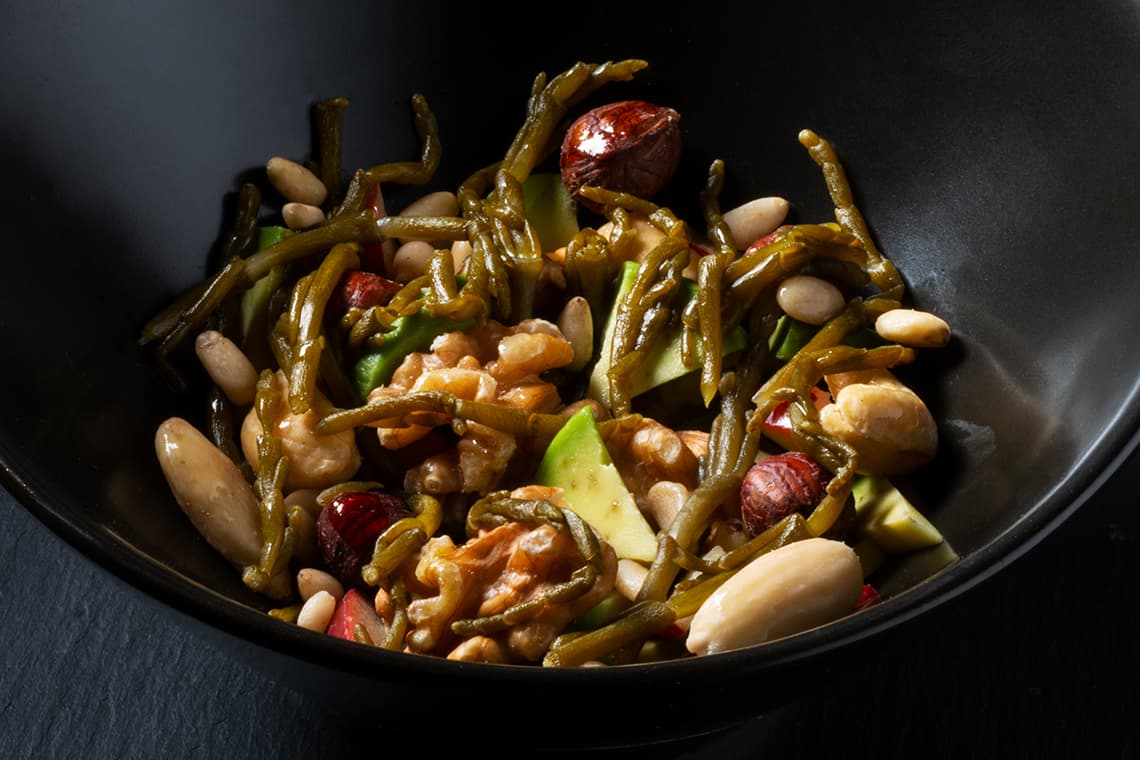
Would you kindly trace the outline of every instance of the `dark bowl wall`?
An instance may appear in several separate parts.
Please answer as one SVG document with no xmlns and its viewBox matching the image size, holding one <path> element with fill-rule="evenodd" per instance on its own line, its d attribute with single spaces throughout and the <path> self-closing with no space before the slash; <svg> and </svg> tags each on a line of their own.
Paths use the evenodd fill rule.
<svg viewBox="0 0 1140 760">
<path fill-rule="evenodd" d="M 680 110 L 686 147 L 676 198 L 678 210 L 689 212 L 712 159 L 727 161 L 726 207 L 758 195 L 785 194 L 797 221 L 826 221 L 832 215 L 823 179 L 795 136 L 808 126 L 835 143 L 881 248 L 900 266 L 917 304 L 946 316 L 957 336 L 949 350 L 924 353 L 909 374 L 940 418 L 943 445 L 937 463 L 906 484 L 962 559 L 955 565 L 858 619 L 760 650 L 647 670 L 680 706 L 694 708 L 696 685 L 733 693 L 742 679 L 771 668 L 772 685 L 790 682 L 811 656 L 839 648 L 960 591 L 1009 560 L 1082 500 L 1104 470 L 1135 444 L 1140 349 L 1136 212 L 1140 207 L 1140 155 L 1131 146 L 1140 129 L 1140 10 L 1127 3 L 1023 3 L 699 5 L 685 12 L 553 8 L 557 23 L 409 3 L 42 3 L 5 6 L 0 27 L 0 207 L 7 210 L 5 296 L 0 300 L 5 372 L 0 373 L 0 457 L 9 486 L 37 515 L 117 573 L 168 604 L 244 639 L 262 638 L 309 668 L 355 671 L 366 684 L 382 673 L 403 681 L 429 677 L 462 691 L 474 671 L 504 688 L 536 688 L 535 674 L 411 664 L 277 626 L 239 604 L 259 605 L 176 511 L 155 464 L 151 442 L 157 423 L 174 412 L 200 418 L 201 406 L 172 392 L 135 340 L 144 321 L 178 292 L 202 278 L 237 187 L 275 153 L 305 159 L 311 148 L 308 106 L 325 96 L 347 96 L 345 166 L 414 159 L 419 151 L 408 108 L 413 92 L 425 94 L 439 121 L 444 161 L 430 189 L 453 188 L 467 173 L 501 157 L 520 122 L 532 79 L 541 70 L 553 75 L 576 61 L 645 57 L 651 66 L 632 83 L 609 85 L 594 100 L 639 96 Z M 744 697 L 723 714 L 664 722 L 654 731 L 683 733 L 741 717 L 780 697 L 770 689 Z M 621 674 L 550 674 L 578 697 L 605 684 L 652 693 L 652 682 L 623 683 Z M 931 573 L 929 557 L 899 569 L 893 591 Z"/>
</svg>

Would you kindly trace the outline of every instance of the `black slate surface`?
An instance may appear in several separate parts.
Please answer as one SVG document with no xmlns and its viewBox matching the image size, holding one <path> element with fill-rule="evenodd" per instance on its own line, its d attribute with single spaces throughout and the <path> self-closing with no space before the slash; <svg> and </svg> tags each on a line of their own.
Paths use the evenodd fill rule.
<svg viewBox="0 0 1140 760">
<path fill-rule="evenodd" d="M 1136 719 L 1140 701 L 1136 691 L 1140 614 L 1137 610 L 1140 462 L 1138 451 L 1095 497 L 1033 550 L 972 591 L 890 633 L 854 667 L 854 677 L 723 734 L 669 745 L 600 752 L 613 757 L 693 758 L 802 757 L 942 757 L 1127 758 L 1140 756 Z M 309 696 L 286 689 L 171 618 L 164 606 L 122 583 L 52 533 L 6 493 L 0 492 L 0 708 L 0 758 L 223 758 L 250 759 L 385 757 L 394 749 L 374 727 L 341 721 Z M 409 729 L 429 757 L 435 732 Z"/>
</svg>

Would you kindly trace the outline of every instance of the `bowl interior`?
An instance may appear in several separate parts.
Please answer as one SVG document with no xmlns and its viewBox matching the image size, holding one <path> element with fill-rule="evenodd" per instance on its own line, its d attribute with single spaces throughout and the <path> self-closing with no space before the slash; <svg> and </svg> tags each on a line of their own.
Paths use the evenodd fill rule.
<svg viewBox="0 0 1140 760">
<path fill-rule="evenodd" d="M 681 111 L 686 150 L 677 183 L 677 211 L 690 214 L 711 160 L 727 162 L 724 207 L 770 193 L 790 198 L 796 221 L 827 221 L 833 217 L 823 178 L 795 137 L 806 126 L 834 142 L 879 245 L 903 273 L 915 304 L 945 316 L 956 334 L 951 348 L 924 353 L 907 373 L 941 422 L 939 459 L 905 484 L 960 558 L 941 570 L 943 554 L 901 562 L 887 588 L 895 598 L 860 622 L 723 659 L 752 668 L 787 662 L 887 625 L 955 593 L 1021 551 L 1076 504 L 1134 437 L 1140 348 L 1140 300 L 1128 295 L 1140 277 L 1140 252 L 1132 228 L 1140 190 L 1140 157 L 1129 140 L 1140 125 L 1140 100 L 1132 96 L 1140 61 L 1136 8 L 1110 3 L 1054 8 L 1050 16 L 1027 4 L 962 3 L 933 9 L 907 4 L 710 8 L 702 18 L 599 9 L 551 30 L 464 9 L 445 19 L 407 4 L 333 3 L 311 24 L 304 3 L 249 3 L 223 12 L 171 3 L 114 3 L 58 14 L 45 4 L 7 9 L 0 81 L 4 208 L 9 209 L 7 292 L 0 302 L 7 372 L 0 373 L 0 461 L 12 490 L 65 537 L 124 577 L 191 615 L 304 658 L 307 646 L 322 648 L 363 674 L 394 667 L 391 658 L 370 659 L 268 626 L 234 572 L 194 532 L 169 497 L 151 449 L 156 424 L 176 412 L 200 419 L 203 405 L 172 392 L 137 339 L 141 325 L 168 300 L 202 277 L 239 183 L 275 154 L 305 158 L 312 148 L 308 107 L 325 96 L 347 96 L 345 167 L 416 158 L 418 148 L 408 102 L 415 91 L 426 95 L 439 121 L 444 160 L 428 189 L 452 189 L 472 170 L 501 157 L 519 124 L 534 75 L 559 72 L 577 60 L 646 59 L 651 66 L 631 83 L 606 86 L 595 101 L 641 96 Z M 696 677 L 703 663 L 678 663 Z"/>
</svg>

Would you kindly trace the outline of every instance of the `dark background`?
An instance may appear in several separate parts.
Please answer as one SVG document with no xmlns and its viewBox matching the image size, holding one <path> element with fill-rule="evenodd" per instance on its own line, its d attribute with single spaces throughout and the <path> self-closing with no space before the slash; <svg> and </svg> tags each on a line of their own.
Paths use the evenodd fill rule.
<svg viewBox="0 0 1140 760">
<path fill-rule="evenodd" d="M 693 758 L 798 757 L 1035 757 L 1130 758 L 1140 753 L 1136 729 L 1140 613 L 1137 609 L 1140 453 L 1135 453 L 1101 491 L 1034 549 L 974 589 L 859 650 L 850 672 L 816 692 L 724 734 L 669 745 L 599 753 L 615 757 Z M 254 759 L 386 757 L 393 748 L 390 729 L 345 721 L 325 712 L 316 698 L 288 689 L 181 624 L 156 602 L 129 588 L 59 539 L 5 493 L 0 497 L 0 736 L 0 758 L 213 758 Z M 487 734 L 479 747 L 492 750 L 503 723 L 489 706 Z M 439 735 L 435 726 L 406 728 L 429 751 Z M 626 716 L 598 716 L 583 704 L 583 717 L 556 720 L 636 720 L 637 707 Z"/>
<path fill-rule="evenodd" d="M 123 209 L 176 207 L 181 248 L 198 253 L 213 239 L 228 173 L 271 145 L 302 151 L 297 105 L 311 93 L 379 79 L 379 72 L 357 69 L 331 77 L 345 49 L 408 45 L 421 61 L 440 48 L 479 42 L 467 68 L 433 93 L 438 107 L 456 109 L 480 96 L 477 64 L 491 56 L 542 52 L 546 29 L 480 36 L 464 23 L 444 24 L 411 4 L 347 3 L 339 17 L 324 4 L 243 1 L 215 20 L 201 3 L 0 2 L 0 157 L 8 183 L 0 183 L 8 224 L 4 252 L 16 266 L 3 276 L 12 298 L 21 269 L 53 275 L 58 264 L 40 253 L 79 240 L 55 297 L 102 309 L 105 319 L 69 324 L 67 360 L 79 366 L 84 341 L 131 334 L 151 310 L 141 308 L 137 282 L 190 282 L 203 267 L 198 254 L 175 262 L 153 255 L 170 241 Z M 867 187 L 889 188 L 870 215 L 883 230 L 922 229 L 919 237 L 985 240 L 992 219 L 1020 246 L 1043 241 L 1074 256 L 1135 224 L 1136 163 L 1126 125 L 1140 93 L 1128 56 L 1137 49 L 1136 4 L 985 3 L 879 4 L 876 20 L 855 4 L 825 9 L 797 45 L 780 38 L 773 8 L 798 17 L 806 7 L 754 4 L 751 24 L 735 24 L 708 4 L 680 16 L 655 16 L 686 54 L 671 59 L 675 67 L 728 46 L 748 46 L 778 86 L 758 93 L 776 102 L 771 117 L 843 130 L 851 155 L 863 157 Z M 854 650 L 848 668 L 810 693 L 721 736 L 611 754 L 650 757 L 1136 757 L 1137 672 L 1136 545 L 1140 455 L 1133 454 L 1115 478 L 1041 544 L 974 589 Z M 399 727 L 349 721 L 326 711 L 318 698 L 289 689 L 87 559 L 0 491 L 0 758 L 387 758 L 406 736 L 434 757 L 446 736 L 447 714 L 425 706 L 423 724 Z M 1 393 L 14 430 L 33 430 L 22 445 L 126 431 L 126 425 L 52 425 L 41 409 L 90 376 L 41 363 L 45 341 L 13 317 L 0 325 L 6 340 L 0 387 L 23 375 L 45 378 L 34 398 Z M 1000 250 L 986 267 L 956 271 L 923 284 L 953 283 L 955 309 L 997 299 L 1043 313 L 1052 306 L 1034 285 L 1052 278 L 1046 268 L 1013 272 L 1020 287 L 1010 290 Z M 970 154 L 996 163 L 1010 182 L 990 183 L 986 171 L 959 173 L 946 146 L 919 163 L 928 146 L 910 141 L 908 121 L 889 117 L 931 112 Z M 616 24 L 612 4 L 560 26 L 566 47 L 591 56 L 607 38 L 641 50 L 640 26 Z M 1105 378 L 1135 339 L 1130 321 L 1093 321 L 1066 326 L 1075 343 L 1099 342 Z M 952 225 L 929 226 L 923 183 L 961 182 Z M 415 146 L 400 122 L 375 119 L 400 139 L 351 126 L 355 150 L 390 144 L 390 155 L 407 156 Z M 1105 300 L 1118 269 L 1080 272 L 1064 285 L 1064 299 Z M 477 693 L 461 709 L 486 711 L 488 726 L 472 749 L 493 752 L 511 722 L 503 706 L 481 704 Z M 606 715 L 584 703 L 576 714 L 550 716 L 562 732 L 597 721 L 634 721 L 655 705 L 630 705 L 628 714 Z M 351 118 L 405 105 L 403 84 L 424 72 L 399 72 L 400 98 L 389 103 L 361 84 Z M 862 139 L 845 127 L 862 102 L 862 82 L 885 84 Z M 130 281 L 115 277 L 92 252 L 115 249 L 129 260 Z M 486 136 L 474 129 L 449 132 L 449 150 L 468 155 Z M 1037 228 L 1030 212 L 1041 201 L 1075 216 Z M 1070 396 L 1080 408 L 1111 406 L 1114 396 L 1078 388 Z M 864 40 L 858 56 L 832 60 L 828 48 L 854 36 Z M 1065 455 L 1064 442 L 1045 434 L 1016 440 Z M 239 126 L 254 110 L 280 138 Z M 1068 381 L 1074 362 L 1051 356 L 1044 366 Z M 103 479 L 97 460 L 83 460 L 70 474 Z M 275 45 L 297 36 L 313 43 L 285 57 Z M 129 385 L 107 392 L 122 407 L 137 402 Z M 888 23 L 894 10 L 925 22 L 910 29 Z M 770 54 L 779 41 L 800 53 L 789 61 Z M 811 101 L 804 110 L 787 108 L 789 92 Z M 818 82 L 818 103 L 793 85 Z M 756 83 L 727 81 L 733 91 L 752 92 Z M 40 210 L 38 225 L 20 217 L 21 209 Z M 788 168 L 766 155 L 781 183 Z M 1108 253 L 1127 258 L 1135 245 L 1119 245 Z M 1029 387 L 1042 379 L 1034 372 L 1015 379 Z M 816 173 L 795 151 L 796 171 Z M 875 155 L 900 157 L 888 166 L 875 165 Z M 1092 177 L 1077 187 L 1055 178 Z M 664 78 L 689 91 L 700 83 Z"/>
</svg>

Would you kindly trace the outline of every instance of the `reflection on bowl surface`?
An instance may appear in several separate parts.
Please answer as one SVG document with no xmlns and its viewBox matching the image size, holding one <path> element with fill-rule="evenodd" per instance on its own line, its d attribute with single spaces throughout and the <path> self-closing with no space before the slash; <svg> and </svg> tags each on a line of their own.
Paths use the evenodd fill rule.
<svg viewBox="0 0 1140 760">
<path fill-rule="evenodd" d="M 1029 547 L 1081 502 L 1135 440 L 1140 351 L 1140 302 L 1130 296 L 1140 268 L 1131 212 L 1140 205 L 1140 159 L 1128 140 L 1140 127 L 1140 103 L 1131 95 L 1140 62 L 1140 21 L 1133 7 L 1102 3 L 1038 14 L 1034 8 L 969 2 L 949 8 L 756 7 L 690 18 L 597 8 L 584 28 L 548 39 L 514 19 L 462 9 L 444 22 L 413 7 L 344 2 L 325 10 L 327 23 L 301 24 L 302 4 L 249 3 L 224 13 L 160 2 L 141 12 L 120 2 L 67 11 L 65 25 L 44 6 L 4 9 L 6 44 L 0 91 L 5 207 L 11 210 L 9 291 L 0 305 L 10 371 L 1 374 L 0 461 L 12 492 L 62 535 L 214 642 L 346 705 L 382 704 L 393 718 L 423 716 L 422 705 L 496 701 L 519 718 L 518 741 L 602 746 L 674 738 L 728 726 L 838 674 L 855 646 L 874 646 L 880 632 L 962 592 Z M 423 92 L 438 119 L 443 159 L 426 190 L 454 189 L 472 169 L 500 159 L 517 127 L 536 72 L 559 73 L 573 61 L 648 60 L 634 81 L 607 85 L 605 99 L 640 98 L 678 109 L 685 148 L 673 186 L 700 188 L 714 158 L 726 161 L 723 207 L 768 194 L 787 197 L 795 222 L 829 221 L 834 211 L 818 170 L 795 138 L 808 127 L 835 145 L 878 246 L 898 265 L 916 306 L 943 316 L 955 331 L 950 347 L 924 353 L 905 376 L 939 420 L 939 454 L 899 485 L 945 537 L 958 561 L 931 552 L 900 561 L 880 587 L 886 602 L 824 628 L 744 651 L 644 665 L 567 670 L 451 662 L 369 649 L 277 623 L 262 612 L 268 606 L 200 537 L 175 505 L 153 455 L 154 430 L 168 416 L 202 417 L 201 400 L 177 393 L 136 340 L 140 328 L 160 307 L 203 277 L 242 182 L 259 174 L 270 154 L 306 158 L 313 148 L 307 108 L 324 97 L 345 95 L 345 168 L 416 157 L 421 146 L 407 116 L 409 95 Z M 590 706 L 601 717 L 637 701 L 660 706 L 642 723 L 600 720 L 596 730 L 554 737 L 538 718 Z M 694 193 L 677 198 L 676 213 L 699 219 Z M 456 725 L 479 728 L 484 715 L 457 708 Z"/>
</svg>

